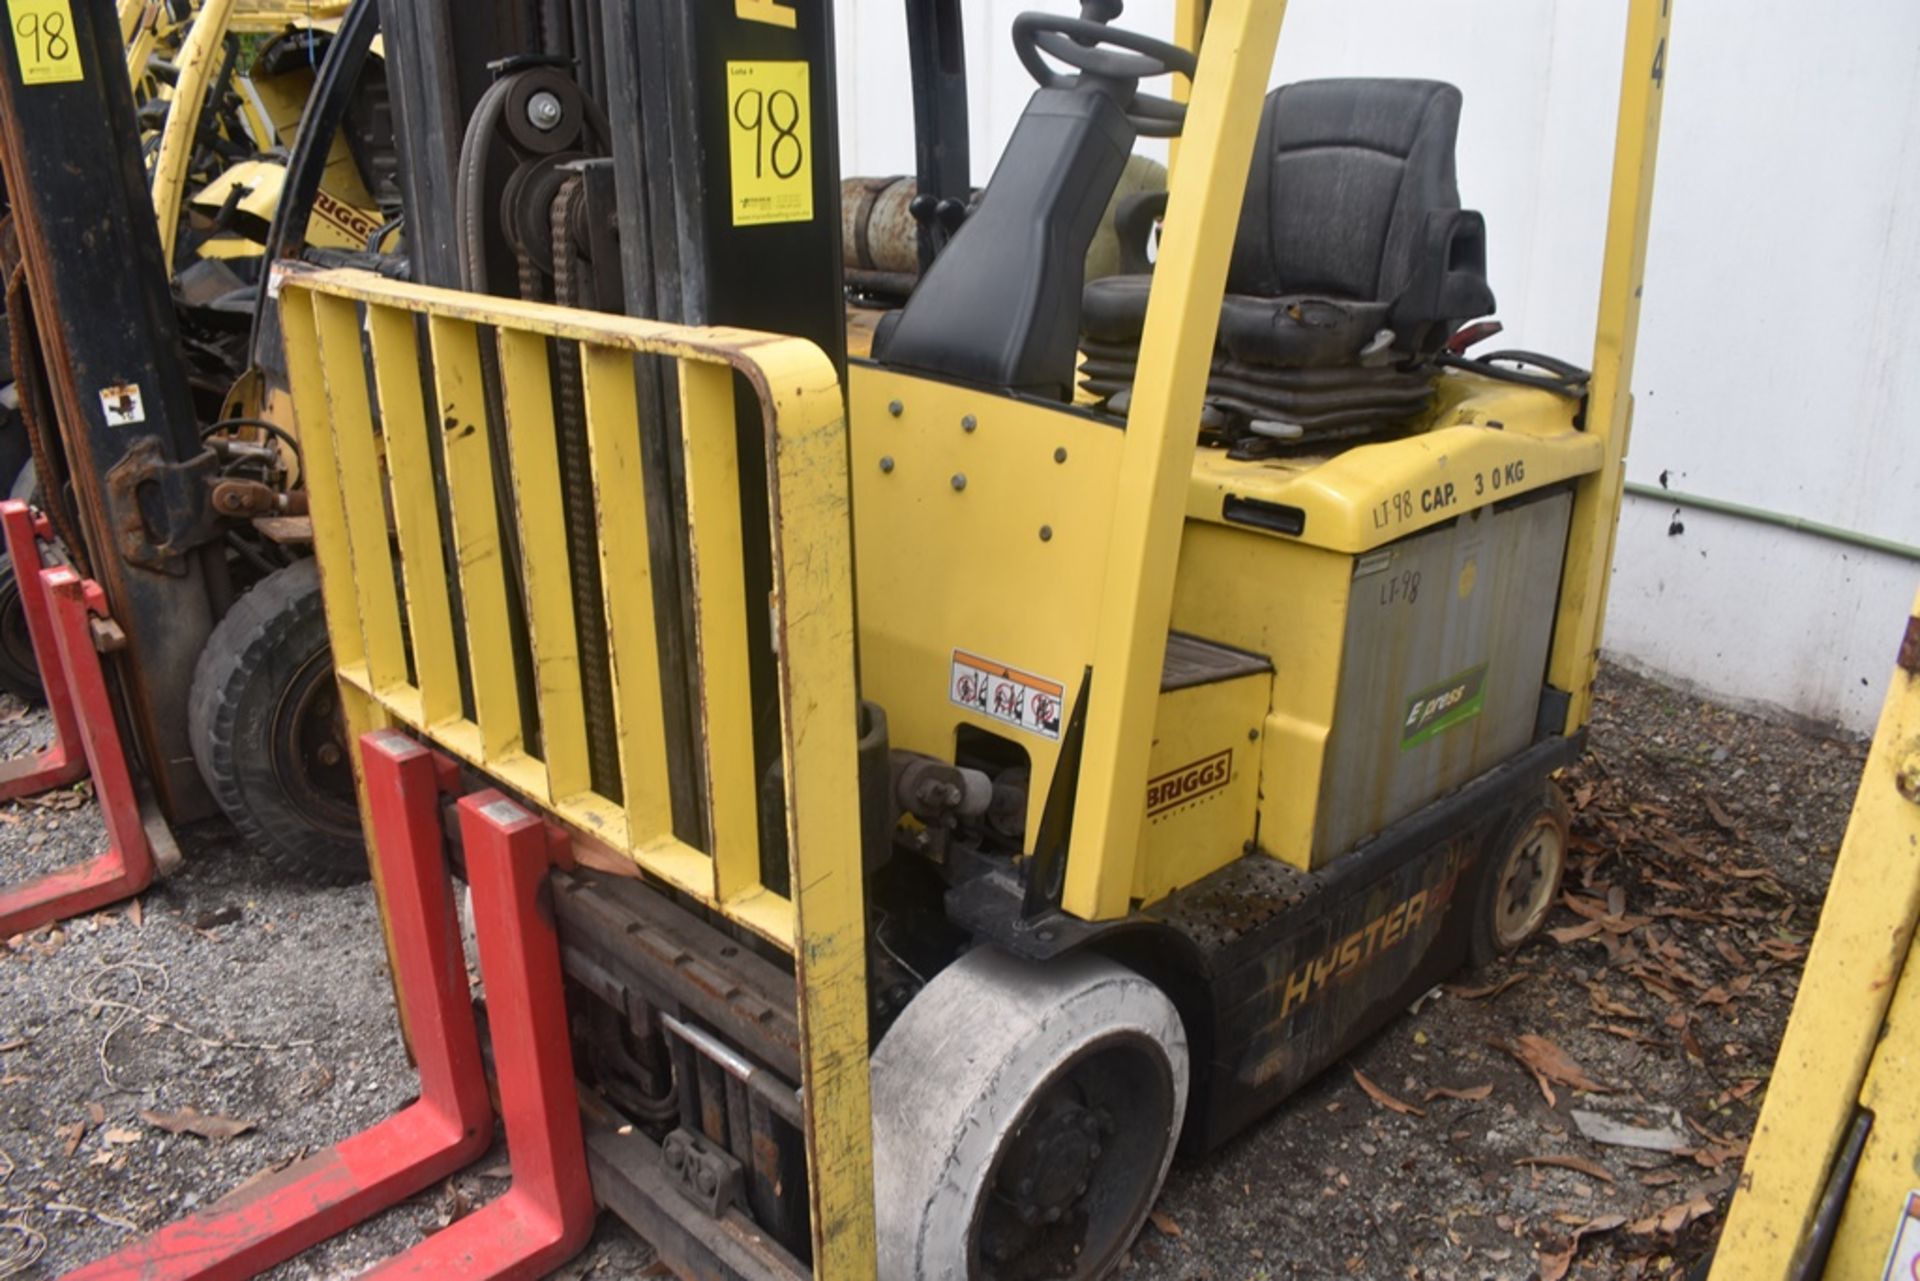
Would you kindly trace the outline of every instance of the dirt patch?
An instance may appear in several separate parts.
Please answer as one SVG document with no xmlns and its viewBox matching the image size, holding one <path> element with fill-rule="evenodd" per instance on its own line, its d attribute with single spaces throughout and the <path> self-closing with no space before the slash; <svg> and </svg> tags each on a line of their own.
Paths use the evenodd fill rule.
<svg viewBox="0 0 1920 1281">
<path fill-rule="evenodd" d="M 1590 756 L 1568 781 L 1577 835 L 1568 900 L 1549 925 L 1560 934 L 1435 994 L 1208 1162 L 1177 1166 L 1126 1275 L 1174 1281 L 1347 1277 L 1555 1277 L 1681 1276 L 1717 1232 L 1856 787 L 1864 749 L 1725 711 L 1639 679 L 1611 672 L 1602 683 Z M 397 1110 L 414 1090 L 396 1032 L 376 912 L 368 887 L 324 888 L 275 880 L 221 825 L 185 834 L 187 867 L 140 900 L 9 944 L 0 967 L 0 1277 L 56 1275 Z M 500 1152 L 461 1175 L 273 1274 L 290 1278 L 346 1276 L 402 1249 L 505 1188 Z M 0 806 L 0 876 L 10 882 L 82 856 L 100 834 L 84 796 L 78 805 Z M 607 1221 L 592 1248 L 560 1275 L 629 1276 L 646 1268 L 648 1251 Z M 229 1139 L 169 1130 L 187 1111 L 247 1125 Z M 0 748 L 23 750 L 37 717 L 14 718 L 0 705 Z M 40 1252 L 22 1271 L 7 1271 L 16 1246 Z"/>
</svg>

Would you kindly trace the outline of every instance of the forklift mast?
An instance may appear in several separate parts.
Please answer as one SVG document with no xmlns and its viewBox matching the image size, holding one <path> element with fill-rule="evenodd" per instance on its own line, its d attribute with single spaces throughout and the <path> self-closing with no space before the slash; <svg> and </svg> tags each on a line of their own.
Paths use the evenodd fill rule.
<svg viewBox="0 0 1920 1281">
<path fill-rule="evenodd" d="M 0 45 L 0 155 L 48 385 L 22 388 L 22 400 L 41 450 L 40 486 L 71 492 L 85 546 L 71 549 L 106 590 L 110 611 L 128 639 L 119 669 L 135 741 L 166 814 L 176 822 L 203 817 L 215 811 L 188 745 L 186 705 L 192 674 L 228 591 L 224 560 L 208 543 L 211 514 L 199 461 L 204 458 L 165 263 L 145 175 L 119 16 L 113 0 L 62 0 L 28 7 Z"/>
</svg>

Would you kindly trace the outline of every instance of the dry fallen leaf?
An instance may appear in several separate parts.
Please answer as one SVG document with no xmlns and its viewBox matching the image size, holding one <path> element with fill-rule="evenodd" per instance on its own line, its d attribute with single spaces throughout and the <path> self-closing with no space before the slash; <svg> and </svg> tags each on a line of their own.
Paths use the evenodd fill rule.
<svg viewBox="0 0 1920 1281">
<path fill-rule="evenodd" d="M 1650 1235 L 1658 1233 L 1670 1236 L 1676 1234 L 1688 1225 L 1713 1211 L 1713 1203 L 1705 1194 L 1699 1194 L 1685 1201 L 1676 1203 L 1655 1214 L 1629 1223 L 1626 1230 L 1637 1235 Z"/>
<path fill-rule="evenodd" d="M 1565 1169 L 1587 1175 L 1610 1184 L 1616 1180 L 1604 1167 L 1593 1161 L 1574 1155 L 1554 1154 L 1520 1157 L 1513 1162 L 1517 1166 L 1548 1166 Z"/>
<path fill-rule="evenodd" d="M 103 1132 L 103 1139 L 107 1144 L 116 1145 L 124 1145 L 136 1143 L 143 1137 L 139 1131 L 121 1127 L 110 1127 Z"/>
<path fill-rule="evenodd" d="M 204 1115 L 189 1107 L 173 1113 L 144 1110 L 139 1113 L 140 1120 L 174 1134 L 191 1133 L 208 1139 L 224 1141 L 245 1133 L 255 1128 L 254 1122 L 216 1115 Z"/>
<path fill-rule="evenodd" d="M 1426 1115 L 1424 1109 L 1397 1098 L 1380 1087 L 1357 1068 L 1351 1068 L 1352 1074 L 1356 1082 L 1365 1093 L 1377 1104 L 1399 1114 L 1421 1117 Z"/>
<path fill-rule="evenodd" d="M 1613 999 L 1604 986 L 1599 983 L 1590 983 L 1588 987 L 1591 1003 L 1597 1012 L 1621 1018 L 1634 1019 L 1645 1019 L 1646 1015 Z"/>
<path fill-rule="evenodd" d="M 66 1125 L 56 1126 L 54 1132 L 56 1138 L 62 1141 L 63 1157 L 72 1158 L 87 1133 L 88 1127 L 86 1121 L 77 1121 Z"/>
<path fill-rule="evenodd" d="M 1443 985 L 1443 990 L 1448 994 L 1457 998 L 1468 1000 L 1490 999 L 1524 981 L 1528 976 L 1523 973 L 1514 973 L 1491 985 L 1471 988 L 1454 984 Z"/>
<path fill-rule="evenodd" d="M 1736 820 L 1718 803 L 1712 795 L 1704 795 L 1705 806 L 1714 825 L 1729 834 L 1737 834 L 1738 826 Z"/>
<path fill-rule="evenodd" d="M 1532 1072 L 1548 1105 L 1553 1106 L 1558 1102 L 1551 1085 L 1560 1084 L 1575 1090 L 1593 1093 L 1610 1093 L 1613 1089 L 1589 1077 L 1584 1069 L 1553 1042 L 1535 1034 L 1523 1034 L 1512 1043 L 1493 1042 L 1494 1047 L 1513 1057 Z"/>
<path fill-rule="evenodd" d="M 1606 928 L 1599 920 L 1588 920 L 1578 925 L 1559 928 L 1547 931 L 1549 937 L 1559 944 L 1566 945 L 1594 938 Z"/>
<path fill-rule="evenodd" d="M 1624 1215 L 1612 1214 L 1589 1220 L 1576 1227 L 1568 1244 L 1562 1251 L 1550 1252 L 1544 1249 L 1537 1251 L 1537 1263 L 1540 1281 L 1561 1281 L 1567 1274 L 1582 1241 L 1585 1237 L 1615 1230 L 1626 1222 Z"/>
<path fill-rule="evenodd" d="M 1169 1214 L 1159 1210 L 1155 1210 L 1150 1213 L 1149 1218 L 1155 1229 L 1164 1236 L 1176 1239 L 1183 1237 L 1184 1233 L 1179 1224 Z"/>
<path fill-rule="evenodd" d="M 1464 1088 L 1455 1088 L 1440 1086 L 1432 1087 L 1425 1092 L 1424 1101 L 1430 1102 L 1438 1098 L 1445 1098 L 1466 1101 L 1482 1101 L 1490 1097 L 1494 1086 L 1490 1083 Z"/>
</svg>

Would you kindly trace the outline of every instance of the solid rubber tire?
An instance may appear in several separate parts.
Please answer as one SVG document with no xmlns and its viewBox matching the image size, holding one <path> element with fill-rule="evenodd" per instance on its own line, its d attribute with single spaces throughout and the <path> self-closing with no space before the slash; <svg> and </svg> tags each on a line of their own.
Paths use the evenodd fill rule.
<svg viewBox="0 0 1920 1281">
<path fill-rule="evenodd" d="M 1496 939 L 1492 919 L 1500 875 L 1510 851 L 1525 832 L 1544 815 L 1558 821 L 1562 836 L 1560 867 L 1549 900 L 1549 914 L 1552 902 L 1559 900 L 1559 882 L 1563 879 L 1570 853 L 1570 812 L 1559 786 L 1550 779 L 1544 781 L 1537 799 L 1531 797 L 1519 804 L 1490 843 L 1484 856 L 1484 869 L 1476 887 L 1470 936 L 1470 963 L 1476 967 L 1484 966 L 1518 948 L 1525 938 L 1512 949 L 1503 949 Z M 1527 938 L 1537 936 L 1538 927 Z"/>
<path fill-rule="evenodd" d="M 1173 1082 L 1170 1117 L 1129 1119 L 1133 1124 L 1165 1125 L 1164 1148 L 1127 1240 L 1144 1220 L 1167 1173 L 1184 1114 L 1190 1076 L 1185 1030 L 1173 1003 L 1151 982 L 1111 960 L 1095 955 L 1074 955 L 1043 963 L 1026 962 L 990 947 L 977 947 L 936 975 L 893 1024 L 872 1057 L 875 1196 L 879 1276 L 907 1281 L 969 1281 L 969 1234 L 1003 1140 L 1015 1130 L 1028 1103 L 1057 1068 L 1097 1041 L 1124 1036 L 1159 1048 Z"/>
<path fill-rule="evenodd" d="M 284 685 L 328 645 L 316 563 L 309 557 L 273 573 L 244 595 L 216 626 L 196 666 L 188 707 L 189 740 L 203 780 L 241 836 L 276 868 L 303 879 L 338 885 L 365 879 L 370 872 L 360 832 L 319 827 L 297 808 L 274 773 L 269 745 L 272 715 Z"/>
</svg>

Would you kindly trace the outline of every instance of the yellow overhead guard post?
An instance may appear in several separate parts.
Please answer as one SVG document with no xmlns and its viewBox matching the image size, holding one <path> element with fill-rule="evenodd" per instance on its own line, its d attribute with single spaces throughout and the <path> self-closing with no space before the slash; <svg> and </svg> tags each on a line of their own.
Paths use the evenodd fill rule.
<svg viewBox="0 0 1920 1281">
<path fill-rule="evenodd" d="M 1629 11 L 1592 373 L 1586 405 L 1585 432 L 1603 442 L 1605 454 L 1600 470 L 1578 482 L 1548 682 L 1571 695 L 1564 728 L 1569 732 L 1587 723 L 1610 578 L 1632 414 L 1631 381 L 1638 331 L 1661 112 L 1667 66 L 1671 0 L 1634 0 Z"/>
<path fill-rule="evenodd" d="M 1125 431 L 1100 609 L 1084 760 L 1062 906 L 1088 921 L 1118 917 L 1127 912 L 1140 839 L 1141 798 L 1145 793 L 1194 445 L 1259 117 L 1286 5 L 1283 0 L 1221 0 L 1211 6 L 1184 128 L 1181 159 L 1172 172 L 1164 235 L 1140 347 L 1156 356 L 1141 363 Z"/>
<path fill-rule="evenodd" d="M 1880 1278 L 1911 1281 L 1920 1265 L 1920 1015 L 1920 953 L 1912 948 L 1920 904 L 1920 599 L 1915 600 L 1821 918 L 1713 1267 L 1713 1281 L 1785 1281 L 1789 1278 Z"/>
</svg>

